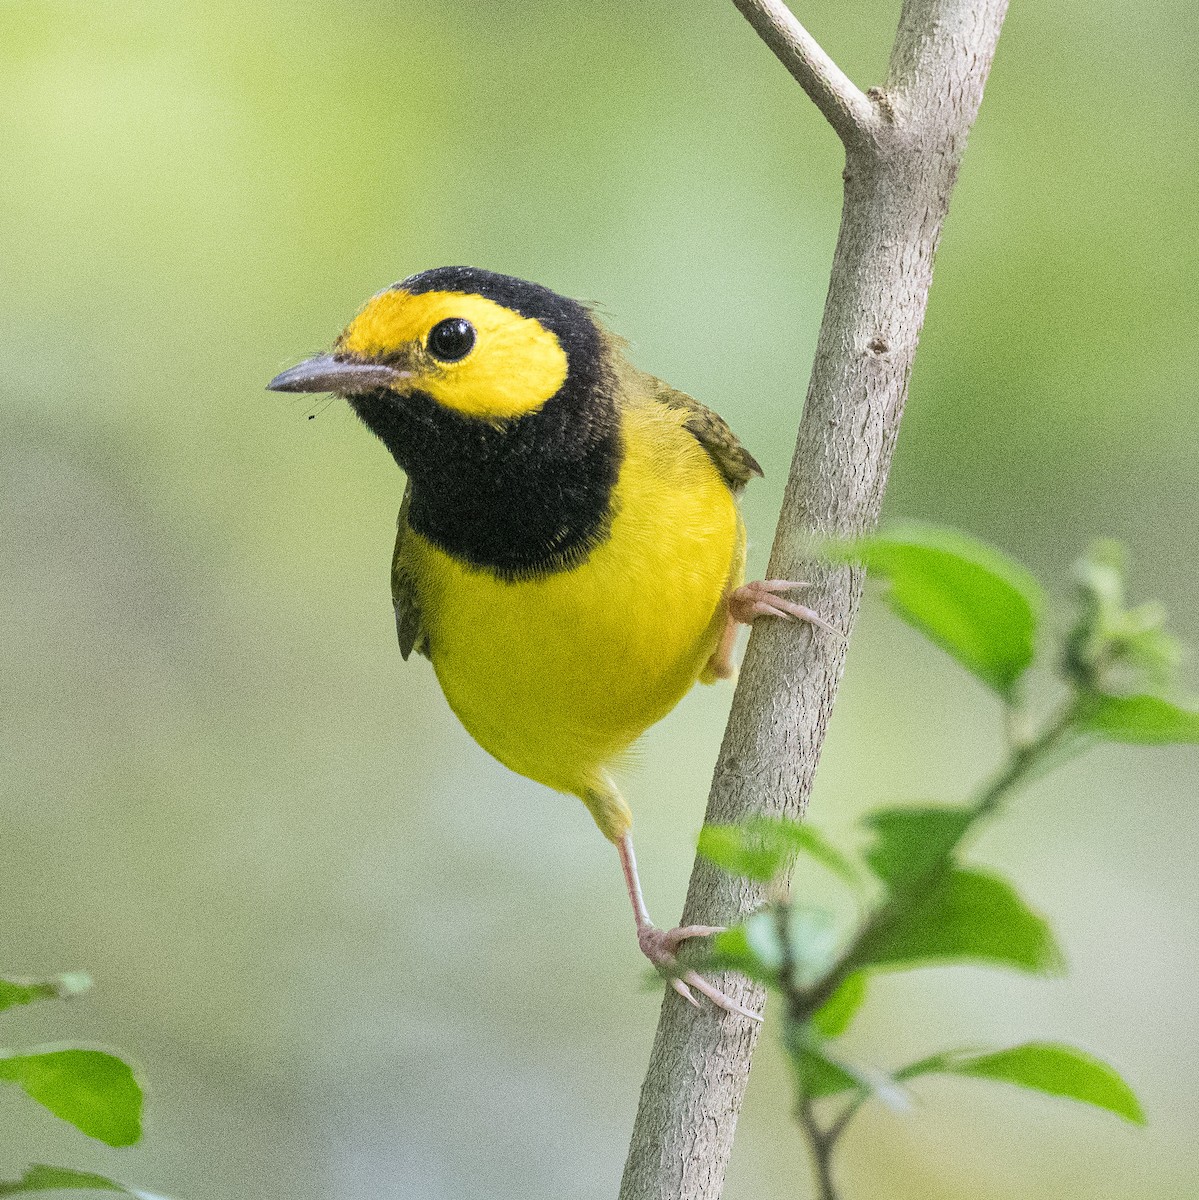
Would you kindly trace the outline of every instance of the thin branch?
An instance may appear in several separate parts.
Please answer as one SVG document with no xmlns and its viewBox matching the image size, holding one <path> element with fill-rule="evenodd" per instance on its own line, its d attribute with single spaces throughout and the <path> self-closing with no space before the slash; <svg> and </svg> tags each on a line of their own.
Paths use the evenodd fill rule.
<svg viewBox="0 0 1199 1200">
<path fill-rule="evenodd" d="M 853 1098 L 830 1124 L 825 1131 L 825 1138 L 830 1156 L 837 1143 L 851 1121 L 871 1094 L 863 1091 L 856 1094 Z"/>
<path fill-rule="evenodd" d="M 783 59 L 846 141 L 845 201 L 822 326 L 767 576 L 812 580 L 809 602 L 847 638 L 852 629 L 861 595 L 862 572 L 856 567 L 809 560 L 813 537 L 859 535 L 877 522 L 931 281 L 932 265 L 967 135 L 977 113 L 1008 0 L 904 0 L 886 88 L 892 107 L 903 114 L 904 154 L 879 154 L 876 137 L 884 118 L 865 134 L 863 98 L 784 10 L 765 0 L 735 0 L 776 53 L 795 43 Z M 708 1007 L 696 1012 L 670 991 L 664 1001 L 621 1186 L 621 1200 L 719 1200 L 759 1025 Z M 844 664 L 846 640 L 789 626 L 756 628 L 751 635 L 709 796 L 706 822 L 728 824 L 756 814 L 803 816 Z M 764 890 L 699 860 L 693 870 L 682 923 L 730 925 L 761 904 Z M 763 1004 L 763 989 L 732 972 L 718 980 L 726 994 L 754 1009 Z"/>
<path fill-rule="evenodd" d="M 971 805 L 980 816 L 993 812 L 1019 785 L 1028 781 L 1037 774 L 1064 761 L 1061 755 L 1062 749 L 1070 749 L 1069 742 L 1078 714 L 1079 705 L 1076 698 L 1065 705 L 1061 710 L 1034 738 L 1016 746 L 999 772 L 981 788 Z M 1076 741 L 1073 748 L 1076 753 L 1079 747 Z"/>
<path fill-rule="evenodd" d="M 810 1156 L 819 1192 L 820 1200 L 838 1200 L 831 1172 L 831 1162 L 832 1142 L 817 1121 L 811 1099 L 804 1096 L 798 1107 L 799 1122 L 809 1146 Z"/>
<path fill-rule="evenodd" d="M 870 141 L 882 124 L 878 110 L 868 97 L 841 70 L 781 0 L 733 0 L 736 6 L 825 117 L 847 147 Z"/>
<path fill-rule="evenodd" d="M 880 931 L 909 912 L 923 897 L 950 864 L 955 848 L 951 848 L 900 896 L 893 896 L 880 905 L 861 926 L 853 939 L 824 977 L 806 991 L 796 991 L 792 978 L 783 978 L 783 988 L 788 1000 L 788 1010 L 792 1020 L 806 1021 L 828 1001 L 849 975 L 861 966 L 860 953 Z M 976 814 L 971 829 L 975 831 L 979 819 L 994 813 L 1005 799 L 1021 785 L 1053 765 L 1060 765 L 1064 748 L 1069 749 L 1069 741 L 1077 713 L 1077 700 L 1064 706 L 1060 713 L 1049 721 L 1033 741 L 1013 751 L 997 773 L 980 788 L 970 806 Z"/>
</svg>

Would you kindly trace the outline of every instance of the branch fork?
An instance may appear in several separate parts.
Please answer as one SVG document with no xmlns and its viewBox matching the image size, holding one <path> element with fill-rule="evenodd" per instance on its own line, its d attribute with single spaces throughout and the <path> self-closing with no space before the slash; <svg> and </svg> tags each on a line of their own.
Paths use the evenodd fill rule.
<svg viewBox="0 0 1199 1200">
<path fill-rule="evenodd" d="M 735 5 L 828 121 L 848 150 L 878 142 L 883 137 L 892 117 L 890 108 L 880 103 L 884 93 L 878 88 L 864 94 L 840 68 L 781 0 L 734 0 Z"/>
<path fill-rule="evenodd" d="M 817 538 L 859 536 L 877 523 L 931 281 L 932 265 L 965 142 L 978 111 L 1008 0 L 904 0 L 884 85 L 862 92 L 780 0 L 734 0 L 736 6 L 813 101 L 846 147 L 844 206 L 821 330 L 768 571 L 769 578 L 811 580 L 807 602 L 848 637 L 856 616 L 863 578 L 858 567 L 807 561 L 808 549 Z M 661 1012 L 620 1191 L 620 1200 L 719 1200 L 759 1026 L 738 1015 L 694 1009 L 669 990 Z M 763 623 L 750 637 L 704 818 L 710 824 L 736 823 L 752 815 L 803 816 L 845 660 L 845 640 Z M 682 919 L 683 925 L 732 925 L 763 903 L 762 889 L 697 859 Z M 761 1011 L 763 989 L 732 973 L 716 981 L 722 992 L 750 1010 Z"/>
</svg>

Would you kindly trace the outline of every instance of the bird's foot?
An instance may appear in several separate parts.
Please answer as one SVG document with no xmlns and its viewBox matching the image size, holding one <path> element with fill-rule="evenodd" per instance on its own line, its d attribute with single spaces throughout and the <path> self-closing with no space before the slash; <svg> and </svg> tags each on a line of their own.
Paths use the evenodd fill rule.
<svg viewBox="0 0 1199 1200">
<path fill-rule="evenodd" d="M 696 1008 L 700 1005 L 691 988 L 699 992 L 724 1011 L 737 1014 L 757 1022 L 762 1022 L 762 1016 L 731 999 L 693 970 L 681 967 L 677 958 L 678 947 L 683 941 L 695 937 L 704 937 L 723 932 L 723 928 L 699 925 L 683 926 L 667 931 L 646 923 L 638 927 L 638 942 L 642 951 L 659 972 L 665 976 L 673 990 Z"/>
<path fill-rule="evenodd" d="M 750 625 L 759 616 L 777 617 L 787 621 L 797 619 L 813 625 L 837 636 L 843 636 L 832 625 L 812 609 L 785 598 L 782 593 L 811 586 L 808 582 L 771 579 L 751 582 L 733 590 L 728 599 L 728 613 L 734 621 Z"/>
</svg>

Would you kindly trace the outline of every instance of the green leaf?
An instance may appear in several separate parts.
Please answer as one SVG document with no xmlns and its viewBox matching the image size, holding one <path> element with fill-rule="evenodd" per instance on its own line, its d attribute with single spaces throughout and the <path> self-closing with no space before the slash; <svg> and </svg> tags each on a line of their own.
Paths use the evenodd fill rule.
<svg viewBox="0 0 1199 1200">
<path fill-rule="evenodd" d="M 138 1141 L 141 1135 L 142 1092 L 128 1064 L 111 1054 L 89 1049 L 48 1049 L 0 1058 L 0 1079 L 18 1084 L 33 1099 L 86 1134 L 111 1146 L 128 1146 Z"/>
<path fill-rule="evenodd" d="M 830 1040 L 839 1037 L 846 1032 L 865 999 L 868 980 L 867 972 L 857 971 L 847 976 L 829 999 L 813 1015 L 811 1019 L 816 1032 L 822 1037 Z"/>
<path fill-rule="evenodd" d="M 1166 613 L 1160 605 L 1152 602 L 1128 609 L 1125 600 L 1126 549 L 1116 542 L 1099 540 L 1075 566 L 1078 607 L 1076 619 L 1065 640 L 1063 667 L 1067 677 L 1081 692 L 1121 694 L 1144 690 L 1163 691 L 1171 687 L 1183 654 L 1178 640 L 1165 629 Z"/>
<path fill-rule="evenodd" d="M 788 957 L 779 931 L 779 910 L 772 907 L 753 914 L 744 921 L 716 935 L 713 939 L 712 965 L 719 969 L 735 969 L 760 982 L 775 985 Z M 795 906 L 784 910 L 795 983 L 801 987 L 811 986 L 826 972 L 836 956 L 839 937 L 831 915 L 819 909 Z"/>
<path fill-rule="evenodd" d="M 138 1194 L 107 1178 L 97 1174 L 37 1164 L 29 1167 L 18 1181 L 0 1181 L 0 1196 L 78 1189 L 113 1192 L 128 1196 L 137 1196 Z"/>
<path fill-rule="evenodd" d="M 1134 1093 L 1114 1069 L 1102 1061 L 1074 1047 L 1053 1043 L 1028 1043 L 1013 1048 L 986 1054 L 951 1052 L 924 1059 L 896 1073 L 895 1079 L 903 1080 L 930 1073 L 953 1074 L 1006 1082 L 1052 1095 L 1069 1098 L 1108 1110 L 1135 1124 L 1145 1124 L 1144 1113 Z"/>
<path fill-rule="evenodd" d="M 786 857 L 752 839 L 743 827 L 736 825 L 705 825 L 700 832 L 697 849 L 700 855 L 729 874 L 762 882 L 770 882 L 781 869 Z"/>
<path fill-rule="evenodd" d="M 957 1057 L 970 1052 L 960 1051 L 947 1051 L 937 1053 L 916 1061 L 896 1071 L 893 1076 L 897 1081 L 902 1082 L 927 1074 L 945 1073 Z"/>
<path fill-rule="evenodd" d="M 870 869 L 893 890 L 898 890 L 925 877 L 940 864 L 949 859 L 965 832 L 978 815 L 975 810 L 957 807 L 896 807 L 866 814 L 864 822 L 875 833 L 875 841 L 866 856 Z"/>
<path fill-rule="evenodd" d="M 910 1107 L 908 1096 L 892 1076 L 884 1072 L 860 1068 L 831 1055 L 820 1041 L 803 1030 L 798 1030 L 789 1039 L 787 1049 L 795 1074 L 798 1091 L 809 1099 L 817 1100 L 852 1091 L 868 1096 L 873 1095 L 893 1109 L 904 1110 Z"/>
<path fill-rule="evenodd" d="M 927 893 L 911 905 L 882 920 L 867 935 L 852 958 L 854 967 L 903 967 L 936 962 L 975 961 L 1005 965 L 1033 972 L 1045 972 L 1060 968 L 1061 955 L 1046 921 L 1025 904 L 1008 882 L 986 873 L 956 867 L 937 879 Z"/>
<path fill-rule="evenodd" d="M 792 906 L 785 910 L 787 938 L 794 966 L 795 983 L 802 988 L 810 987 L 823 977 L 836 957 L 839 939 L 834 920 L 828 912 L 808 906 Z"/>
<path fill-rule="evenodd" d="M 736 825 L 707 825 L 701 830 L 698 848 L 701 855 L 729 873 L 762 882 L 769 882 L 779 875 L 789 860 L 800 853 L 805 854 L 855 887 L 859 882 L 859 877 L 850 861 L 810 825 L 783 818 L 756 817 Z"/>
<path fill-rule="evenodd" d="M 70 972 L 42 980 L 14 979 L 0 979 L 0 1011 L 44 999 L 69 999 L 91 988 L 92 980 L 85 972 Z"/>
<path fill-rule="evenodd" d="M 861 1081 L 851 1070 L 812 1045 L 804 1045 L 796 1050 L 792 1057 L 799 1087 L 802 1093 L 812 1099 L 819 1099 L 850 1090 L 865 1090 Z"/>
<path fill-rule="evenodd" d="M 1077 728 L 1115 742 L 1148 745 L 1160 745 L 1178 743 L 1199 743 L 1199 711 L 1183 708 L 1164 699 L 1150 695 L 1121 696 L 1097 695 L 1085 702 L 1076 724 Z"/>
<path fill-rule="evenodd" d="M 1034 659 L 1036 630 L 1044 602 L 1041 587 L 1026 569 L 987 544 L 951 530 L 915 523 L 906 523 L 834 550 L 839 557 L 859 560 L 872 572 L 889 580 L 888 601 L 897 615 L 935 642 L 1007 700 L 1011 698 L 1018 681 Z"/>
<path fill-rule="evenodd" d="M 773 912 L 761 911 L 750 915 L 746 920 L 715 935 L 712 941 L 712 965 L 717 968 L 738 970 L 750 978 L 766 984 L 776 983 L 784 958 Z"/>
</svg>

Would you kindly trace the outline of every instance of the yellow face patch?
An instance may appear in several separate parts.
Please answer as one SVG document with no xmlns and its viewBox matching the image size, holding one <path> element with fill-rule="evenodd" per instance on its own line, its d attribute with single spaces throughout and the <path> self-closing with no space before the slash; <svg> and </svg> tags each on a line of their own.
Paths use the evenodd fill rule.
<svg viewBox="0 0 1199 1200">
<path fill-rule="evenodd" d="M 374 297 L 338 339 L 337 350 L 367 360 L 398 358 L 413 375 L 409 386 L 429 394 L 439 403 L 469 416 L 496 420 L 519 416 L 539 409 L 560 389 L 567 375 L 567 357 L 557 337 L 541 324 L 481 296 L 447 292 L 413 294 L 392 288 Z M 428 333 L 441 321 L 455 318 L 469 322 L 475 330 L 475 343 L 460 360 L 443 362 L 428 350 Z"/>
</svg>

